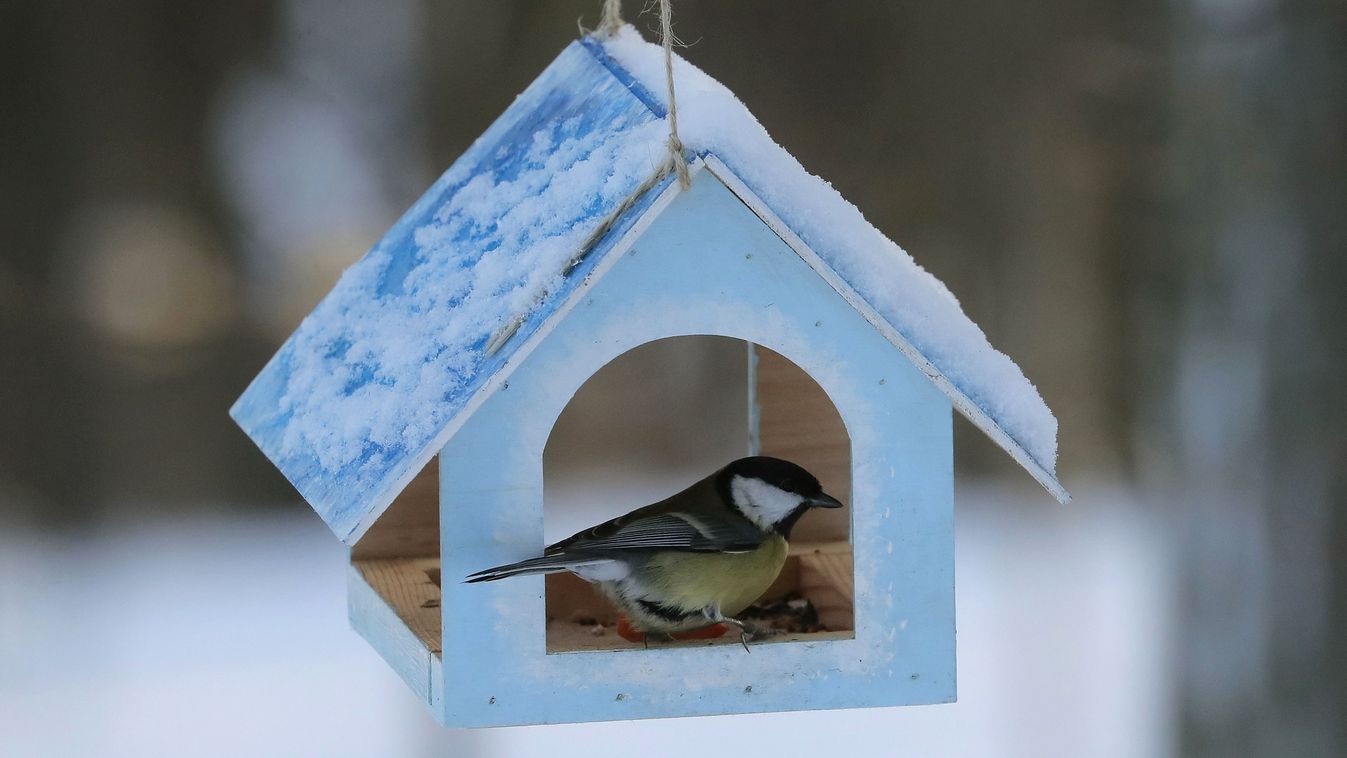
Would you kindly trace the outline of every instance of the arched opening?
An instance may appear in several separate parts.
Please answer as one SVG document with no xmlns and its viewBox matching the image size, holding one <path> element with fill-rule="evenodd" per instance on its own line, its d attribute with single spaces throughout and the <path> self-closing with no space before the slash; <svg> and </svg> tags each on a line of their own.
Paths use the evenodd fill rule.
<svg viewBox="0 0 1347 758">
<path fill-rule="evenodd" d="M 711 335 L 664 338 L 627 351 L 600 369 L 576 393 L 555 422 L 544 453 L 544 535 L 549 544 L 587 527 L 667 497 L 739 457 L 758 453 L 792 460 L 817 475 L 826 490 L 843 500 L 847 508 L 807 513 L 791 534 L 791 555 L 776 582 L 743 617 L 759 628 L 776 632 L 761 641 L 796 641 L 854 636 L 851 538 L 851 443 L 839 413 L 821 387 L 800 368 L 772 350 L 736 339 Z M 546 577 L 547 652 L 644 648 L 616 634 L 617 612 L 590 584 L 566 572 Z M 709 644 L 737 643 L 736 635 L 729 634 Z"/>
</svg>

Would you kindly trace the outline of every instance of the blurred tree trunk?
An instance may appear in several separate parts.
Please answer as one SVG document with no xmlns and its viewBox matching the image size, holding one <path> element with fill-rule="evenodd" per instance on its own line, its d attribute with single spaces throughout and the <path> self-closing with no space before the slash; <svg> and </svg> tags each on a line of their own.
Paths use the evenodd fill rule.
<svg viewBox="0 0 1347 758">
<path fill-rule="evenodd" d="M 1331 524 L 1337 523 L 1341 549 L 1344 444 L 1336 420 L 1342 417 L 1340 328 L 1343 225 L 1343 78 L 1341 6 L 1333 25 L 1331 8 L 1262 0 L 1226 4 L 1194 0 L 1173 2 L 1172 130 L 1166 191 L 1172 211 L 1164 260 L 1153 260 L 1153 281 L 1164 282 L 1166 268 L 1180 277 L 1149 312 L 1153 332 L 1171 334 L 1174 341 L 1151 360 L 1154 384 L 1170 401 L 1150 406 L 1151 449 L 1173 454 L 1150 460 L 1162 486 L 1172 496 L 1183 600 L 1176 655 L 1183 705 L 1180 726 L 1185 755 L 1342 755 L 1344 713 L 1339 690 L 1346 677 L 1333 630 L 1341 618 L 1342 579 L 1347 570 L 1347 551 L 1333 548 Z"/>
</svg>

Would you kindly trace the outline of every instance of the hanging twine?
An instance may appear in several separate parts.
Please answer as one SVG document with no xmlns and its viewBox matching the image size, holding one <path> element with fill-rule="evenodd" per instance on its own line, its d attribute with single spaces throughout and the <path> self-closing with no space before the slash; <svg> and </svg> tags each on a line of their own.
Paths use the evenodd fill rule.
<svg viewBox="0 0 1347 758">
<path fill-rule="evenodd" d="M 658 0 L 668 99 L 668 117 L 670 128 L 667 142 L 672 170 L 676 173 L 681 187 L 685 190 L 690 187 L 691 180 L 682 142 L 678 135 L 677 110 L 673 73 L 672 46 L 678 42 L 672 31 L 672 13 L 670 0 Z M 621 14 L 621 0 L 604 0 L 601 22 L 596 32 L 596 36 L 613 37 L 624 24 Z"/>
<path fill-rule="evenodd" d="M 659 0 L 662 44 L 664 52 L 667 88 L 668 92 L 668 116 L 670 124 L 668 143 L 673 167 L 677 174 L 681 188 L 687 190 L 691 183 L 689 169 L 684 153 L 684 148 L 678 134 L 677 113 L 673 73 L 672 54 L 672 44 L 676 41 L 672 33 L 671 8 L 671 0 Z"/>
<path fill-rule="evenodd" d="M 624 22 L 621 16 L 621 0 L 604 0 L 601 22 L 597 30 L 598 35 L 611 38 L 620 28 Z"/>
</svg>

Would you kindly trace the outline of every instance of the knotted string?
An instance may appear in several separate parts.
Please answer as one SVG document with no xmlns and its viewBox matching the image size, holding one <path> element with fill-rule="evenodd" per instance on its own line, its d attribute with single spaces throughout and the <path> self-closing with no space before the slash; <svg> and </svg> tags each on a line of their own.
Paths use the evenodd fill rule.
<svg viewBox="0 0 1347 758">
<path fill-rule="evenodd" d="M 671 0 L 659 0 L 662 44 L 664 52 L 666 77 L 668 96 L 668 115 L 670 126 L 670 133 L 667 141 L 674 170 L 676 171 L 682 189 L 687 190 L 691 183 L 689 169 L 684 153 L 684 148 L 678 134 L 677 115 L 672 58 L 672 45 L 676 40 L 672 32 L 672 21 Z"/>
<path fill-rule="evenodd" d="M 612 37 L 624 23 L 621 17 L 621 0 L 604 0 L 601 22 L 596 32 L 601 36 Z"/>
<path fill-rule="evenodd" d="M 681 187 L 685 190 L 690 187 L 691 181 L 683 144 L 678 134 L 677 111 L 673 72 L 672 45 L 678 42 L 672 31 L 672 13 L 670 0 L 658 0 L 668 99 L 668 118 L 670 127 L 667 142 L 672 170 L 676 173 Z M 621 0 L 604 0 L 601 22 L 596 32 L 596 36 L 613 37 L 624 24 L 621 14 Z"/>
</svg>

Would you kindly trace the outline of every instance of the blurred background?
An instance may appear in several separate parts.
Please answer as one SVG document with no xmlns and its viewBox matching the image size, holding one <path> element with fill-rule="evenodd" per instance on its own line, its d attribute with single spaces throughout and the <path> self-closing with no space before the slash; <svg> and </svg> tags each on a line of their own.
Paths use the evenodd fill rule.
<svg viewBox="0 0 1347 758">
<path fill-rule="evenodd" d="M 1347 392 L 1347 5 L 1329 0 L 1027 0 L 1017 3 L 675 1 L 682 54 L 733 89 L 781 143 L 946 283 L 992 340 L 1036 383 L 1061 422 L 1059 474 L 1077 500 L 1061 508 L 967 422 L 956 421 L 960 702 L 946 706 L 459 732 L 443 729 L 345 623 L 343 548 L 226 416 L 227 407 L 315 302 L 570 40 L 598 20 L 599 0 L 513 2 L 429 0 L 238 0 L 234 2 L 8 0 L 0 4 L 0 631 L 0 753 L 7 755 L 607 755 L 676 753 L 682 740 L 726 753 L 995 756 L 1335 756 L 1347 753 Z M 654 17 L 628 1 L 625 15 L 652 38 Z"/>
</svg>

